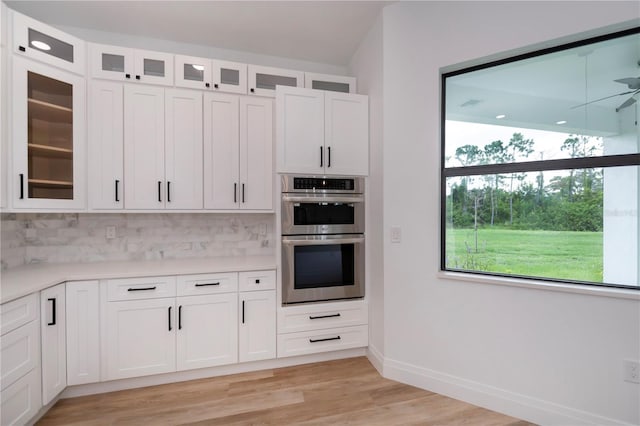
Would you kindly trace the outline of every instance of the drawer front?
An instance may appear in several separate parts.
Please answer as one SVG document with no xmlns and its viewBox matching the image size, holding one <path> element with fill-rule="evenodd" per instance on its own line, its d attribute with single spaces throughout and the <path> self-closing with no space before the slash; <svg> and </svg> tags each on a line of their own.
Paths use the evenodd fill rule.
<svg viewBox="0 0 640 426">
<path fill-rule="evenodd" d="M 38 321 L 32 321 L 26 325 L 2 336 L 0 352 L 0 380 L 2 384 L 2 389 L 14 382 L 39 365 L 40 355 L 39 345 L 40 339 L 39 326 Z"/>
<path fill-rule="evenodd" d="M 39 308 L 38 299 L 38 295 L 35 293 L 28 296 L 0 305 L 0 326 L 1 334 L 3 335 L 37 318 Z"/>
<path fill-rule="evenodd" d="M 276 274 L 275 270 L 264 270 L 266 271 L 261 271 L 239 272 L 239 281 L 240 291 L 274 290 L 276 289 Z"/>
<path fill-rule="evenodd" d="M 363 325 L 368 323 L 368 305 L 364 302 L 359 301 L 355 302 L 342 302 L 288 307 L 284 307 L 279 310 L 278 327 L 278 333 L 286 333 L 317 330 L 338 327 L 343 327 L 359 325 Z"/>
<path fill-rule="evenodd" d="M 180 296 L 223 293 L 236 292 L 238 288 L 238 274 L 234 272 L 230 273 L 206 274 L 183 275 L 177 277 L 177 295 Z"/>
<path fill-rule="evenodd" d="M 284 334 L 278 335 L 278 340 L 277 349 L 279 358 L 339 350 L 353 348 L 364 347 L 368 345 L 368 326 L 362 324 L 361 326 L 347 327 L 316 331 Z"/>
<path fill-rule="evenodd" d="M 23 425 L 28 423 L 38 412 L 42 406 L 41 391 L 40 370 L 38 368 L 31 370 L 31 372 L 2 391 L 0 407 L 0 424 L 5 425 Z"/>
<path fill-rule="evenodd" d="M 134 278 L 130 279 L 121 279 L 107 280 L 107 301 L 133 300 L 159 298 L 175 297 L 176 293 L 176 279 L 172 276 L 162 276 L 160 277 Z"/>
</svg>

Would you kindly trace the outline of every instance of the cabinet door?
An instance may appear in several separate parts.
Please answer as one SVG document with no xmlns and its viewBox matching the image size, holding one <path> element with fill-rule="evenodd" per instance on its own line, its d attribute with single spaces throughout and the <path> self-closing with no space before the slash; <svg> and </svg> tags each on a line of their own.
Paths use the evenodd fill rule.
<svg viewBox="0 0 640 426">
<path fill-rule="evenodd" d="M 72 72 L 81 75 L 85 74 L 85 51 L 86 47 L 84 41 L 12 10 L 13 28 L 13 41 L 15 53 L 27 56 L 37 60 Z"/>
<path fill-rule="evenodd" d="M 100 382 L 100 329 L 99 316 L 100 312 L 99 297 L 99 281 L 80 281 L 78 282 L 70 282 L 66 284 L 66 319 L 67 369 L 67 385 L 75 385 Z"/>
<path fill-rule="evenodd" d="M 134 68 L 135 80 L 144 83 L 164 85 L 169 86 L 173 86 L 174 82 L 173 73 L 174 69 L 173 60 L 173 55 L 168 53 L 142 50 L 135 50 L 134 55 Z"/>
<path fill-rule="evenodd" d="M 225 294 L 177 297 L 178 318 L 177 327 L 177 367 L 178 371 L 229 364 L 237 362 L 238 357 L 237 293 L 229 293 Z"/>
<path fill-rule="evenodd" d="M 181 55 L 175 55 L 175 86 L 181 87 L 205 90 L 212 87 L 212 62 L 210 59 Z"/>
<path fill-rule="evenodd" d="M 42 361 L 42 379 L 43 405 L 47 404 L 67 386 L 66 355 L 66 307 L 65 284 L 58 285 L 41 291 L 41 339 Z"/>
<path fill-rule="evenodd" d="M 368 97 L 363 95 L 344 94 L 335 92 L 325 92 L 325 147 L 327 152 L 326 173 L 337 175 L 367 175 L 369 159 L 368 150 L 369 129 L 368 120 Z"/>
<path fill-rule="evenodd" d="M 214 60 L 212 64 L 213 89 L 217 91 L 241 94 L 247 94 L 247 64 L 234 62 Z"/>
<path fill-rule="evenodd" d="M 274 289 L 269 291 L 259 291 L 240 293 L 240 304 L 239 353 L 239 361 L 244 362 L 275 358 L 276 356 L 276 293 Z"/>
<path fill-rule="evenodd" d="M 197 91 L 170 89 L 166 89 L 165 102 L 165 123 L 166 129 L 165 144 L 166 209 L 203 209 L 203 164 L 202 93 Z"/>
<path fill-rule="evenodd" d="M 240 101 L 240 203 L 241 209 L 258 210 L 273 210 L 273 101 L 269 99 L 242 97 Z"/>
<path fill-rule="evenodd" d="M 277 68 L 258 66 L 252 65 L 248 65 L 248 80 L 249 94 L 261 96 L 274 97 L 275 95 L 276 86 L 304 87 L 304 72 Z"/>
<path fill-rule="evenodd" d="M 124 187 L 125 205 L 127 209 L 155 209 L 164 208 L 165 195 L 164 184 L 164 88 L 139 85 L 126 85 L 124 92 L 124 169 L 126 178 Z"/>
<path fill-rule="evenodd" d="M 129 48 L 91 43 L 89 45 L 89 64 L 91 77 L 95 78 L 122 81 L 132 81 L 134 70 L 133 64 L 134 58 L 134 50 Z"/>
<path fill-rule="evenodd" d="M 326 160 L 326 153 L 324 149 L 324 92 L 310 89 L 279 87 L 276 96 L 276 133 L 277 137 L 276 150 L 277 171 L 283 173 L 323 174 Z"/>
<path fill-rule="evenodd" d="M 106 352 L 103 360 L 106 364 L 106 379 L 110 380 L 171 372 L 175 371 L 176 362 L 175 337 L 176 318 L 174 306 L 175 298 L 113 302 L 106 303 L 106 325 L 105 344 Z"/>
<path fill-rule="evenodd" d="M 204 98 L 204 209 L 239 209 L 240 192 L 239 169 L 239 96 L 231 95 L 207 93 Z"/>
<path fill-rule="evenodd" d="M 12 135 L 13 151 L 13 178 L 14 208 L 81 209 L 85 207 L 85 126 L 85 82 L 84 78 L 20 57 L 13 57 L 13 83 L 12 87 L 13 117 Z"/>
<path fill-rule="evenodd" d="M 38 413 L 42 405 L 41 378 L 39 369 L 35 368 L 19 380 L 4 389 L 1 394 L 0 411 L 0 424 L 5 425 L 19 425 L 32 424 L 28 422 Z"/>
<path fill-rule="evenodd" d="M 315 73 L 305 73 L 305 88 L 337 92 L 348 93 L 356 93 L 356 78 L 354 77 L 321 74 Z"/>
<path fill-rule="evenodd" d="M 124 135 L 123 124 L 124 114 L 123 85 L 119 83 L 104 82 L 95 80 L 90 83 L 89 108 L 89 138 L 88 142 L 89 160 L 89 204 L 91 209 L 122 209 L 124 205 L 123 185 L 124 171 Z"/>
</svg>

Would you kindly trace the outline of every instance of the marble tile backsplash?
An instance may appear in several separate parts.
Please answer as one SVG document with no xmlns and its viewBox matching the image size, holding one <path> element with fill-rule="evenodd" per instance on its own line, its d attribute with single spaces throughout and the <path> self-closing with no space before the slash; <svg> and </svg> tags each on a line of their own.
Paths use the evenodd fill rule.
<svg viewBox="0 0 640 426">
<path fill-rule="evenodd" d="M 111 214 L 91 213 L 57 214 L 29 213 L 2 213 L 0 217 L 1 246 L 0 257 L 2 271 L 24 264 L 113 261 L 261 255 L 274 255 L 274 214 L 180 214 L 164 213 L 142 214 Z M 116 238 L 106 239 L 106 226 L 115 226 Z"/>
</svg>

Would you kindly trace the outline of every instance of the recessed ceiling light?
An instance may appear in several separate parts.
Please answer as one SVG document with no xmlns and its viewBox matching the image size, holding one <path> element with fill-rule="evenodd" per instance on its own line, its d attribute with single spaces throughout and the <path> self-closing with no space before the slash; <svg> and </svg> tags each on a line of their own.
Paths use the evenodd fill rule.
<svg viewBox="0 0 640 426">
<path fill-rule="evenodd" d="M 47 51 L 51 50 L 51 48 L 48 44 L 41 41 L 36 40 L 32 40 L 34 41 L 31 41 L 31 45 L 38 49 L 42 50 Z"/>
<path fill-rule="evenodd" d="M 568 122 L 565 120 L 559 120 L 561 121 L 557 121 L 556 124 L 561 125 L 565 124 Z"/>
<path fill-rule="evenodd" d="M 498 116 L 497 114 L 495 118 L 498 119 L 502 119 L 506 117 L 506 115 L 504 114 L 499 114 Z"/>
<path fill-rule="evenodd" d="M 192 67 L 197 70 L 199 71 L 203 71 L 205 66 L 201 65 L 192 64 Z"/>
</svg>

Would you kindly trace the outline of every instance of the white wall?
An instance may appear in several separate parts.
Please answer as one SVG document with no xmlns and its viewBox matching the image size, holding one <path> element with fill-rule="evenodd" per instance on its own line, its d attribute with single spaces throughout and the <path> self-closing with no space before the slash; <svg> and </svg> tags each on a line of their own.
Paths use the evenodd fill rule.
<svg viewBox="0 0 640 426">
<path fill-rule="evenodd" d="M 384 350 L 384 285 L 383 276 L 384 270 L 383 229 L 380 225 L 383 223 L 383 168 L 382 147 L 383 112 L 382 81 L 383 62 L 382 41 L 383 37 L 381 16 L 372 27 L 351 60 L 350 70 L 353 75 L 357 75 L 357 84 L 358 92 L 369 95 L 370 151 L 370 169 L 366 197 L 366 266 L 366 288 L 370 311 L 369 319 L 370 331 L 369 350 L 379 362 Z"/>
<path fill-rule="evenodd" d="M 549 424 L 586 423 L 640 423 L 640 386 L 622 381 L 622 359 L 640 359 L 640 304 L 638 300 L 450 280 L 439 275 L 439 123 L 440 119 L 439 74 L 441 68 L 511 51 L 593 29 L 639 18 L 638 2 L 477 2 L 400 2 L 386 7 L 383 12 L 383 175 L 384 211 L 382 215 L 384 238 L 384 375 L 414 384 L 539 423 Z M 388 237 L 390 226 L 402 226 L 402 244 L 391 244 Z"/>
</svg>

